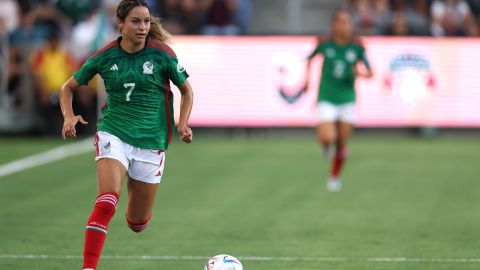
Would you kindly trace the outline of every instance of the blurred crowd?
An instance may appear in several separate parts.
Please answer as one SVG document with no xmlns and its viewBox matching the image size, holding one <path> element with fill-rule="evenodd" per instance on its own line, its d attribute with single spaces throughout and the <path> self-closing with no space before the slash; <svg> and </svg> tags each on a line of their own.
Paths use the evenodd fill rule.
<svg viewBox="0 0 480 270">
<path fill-rule="evenodd" d="M 5 106 L 6 101 L 9 106 L 20 107 L 25 104 L 27 99 L 33 100 L 34 106 L 43 120 L 43 131 L 49 134 L 57 134 L 63 121 L 58 108 L 58 92 L 61 85 L 86 59 L 90 55 L 118 35 L 115 22 L 117 5 L 121 0 L 0 0 L 0 106 Z M 480 0 L 339 0 L 339 5 L 345 4 L 353 15 L 358 34 L 363 35 L 381 35 L 404 36 L 412 35 L 429 36 L 479 36 Z M 165 28 L 174 35 L 237 35 L 248 34 L 253 0 L 149 0 L 153 14 L 161 18 Z M 88 120 L 94 122 L 97 110 L 97 83 L 94 79 L 83 91 L 77 91 L 75 110 L 85 115 Z M 35 93 L 30 96 L 24 93 Z"/>
<path fill-rule="evenodd" d="M 0 100 L 0 106 L 21 107 L 33 100 L 35 110 L 39 112 L 42 132 L 57 136 L 62 124 L 62 117 L 59 111 L 59 101 L 58 92 L 61 86 L 76 69 L 93 53 L 118 36 L 116 24 L 116 8 L 121 0 L 0 0 L 0 58 L 1 74 L 7 74 L 0 77 L 0 89 L 6 89 L 7 93 L 0 93 L 0 99 L 8 97 L 7 106 L 4 100 Z M 214 35 L 238 35 L 245 34 L 250 12 L 250 0 L 149 0 L 152 14 L 161 18 L 165 28 L 173 34 L 193 35 L 197 34 Z M 74 103 L 75 110 L 94 123 L 97 111 L 97 78 L 89 83 L 85 90 L 76 92 Z M 25 89 L 32 89 L 33 97 L 25 93 Z"/>
<path fill-rule="evenodd" d="M 363 35 L 415 36 L 453 36 L 462 37 L 479 35 L 480 19 L 480 0 L 371 0 L 349 0 L 347 4 L 353 15 L 358 34 Z"/>
</svg>

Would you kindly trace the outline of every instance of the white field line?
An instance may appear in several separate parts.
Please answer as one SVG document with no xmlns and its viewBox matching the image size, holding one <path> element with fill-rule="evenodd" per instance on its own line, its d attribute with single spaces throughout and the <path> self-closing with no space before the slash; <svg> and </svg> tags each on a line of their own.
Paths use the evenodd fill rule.
<svg viewBox="0 0 480 270">
<path fill-rule="evenodd" d="M 85 153 L 93 150 L 93 138 L 88 138 L 81 141 L 74 143 L 69 144 L 62 146 L 43 152 L 36 154 L 20 159 L 4 164 L 0 165 L 0 178 L 6 176 L 22 171 L 35 167 L 43 165 L 60 160 L 73 156 Z"/>
<path fill-rule="evenodd" d="M 239 256 L 238 258 L 242 261 L 296 261 L 341 262 L 359 262 L 382 263 L 437 263 L 441 264 L 446 263 L 461 264 L 463 263 L 476 264 L 480 263 L 480 258 L 419 258 L 397 257 L 390 258 L 386 257 L 368 258 L 329 257 L 268 257 L 246 256 Z M 101 257 L 103 260 L 143 260 L 178 261 L 205 261 L 210 258 L 206 256 L 146 256 L 124 256 L 118 255 L 112 256 L 106 255 Z M 57 255 L 35 254 L 0 254 L 0 260 L 80 260 L 84 257 L 76 255 Z"/>
</svg>

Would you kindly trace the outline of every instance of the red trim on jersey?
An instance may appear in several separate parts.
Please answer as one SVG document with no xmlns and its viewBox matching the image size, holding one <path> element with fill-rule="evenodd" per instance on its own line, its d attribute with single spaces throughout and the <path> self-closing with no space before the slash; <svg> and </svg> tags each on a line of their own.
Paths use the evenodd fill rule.
<svg viewBox="0 0 480 270">
<path fill-rule="evenodd" d="M 108 102 L 104 102 L 106 103 L 99 109 L 101 110 L 105 109 L 104 108 L 108 106 Z"/>
<path fill-rule="evenodd" d="M 154 45 L 150 47 L 153 48 L 160 50 L 158 51 L 162 51 L 166 53 L 171 57 L 173 58 L 177 56 L 176 55 L 173 51 L 169 50 L 166 46 L 165 48 L 166 45 Z"/>
<path fill-rule="evenodd" d="M 92 56 L 92 58 L 95 57 L 102 52 L 103 52 L 113 47 L 113 46 L 117 46 L 117 41 L 115 40 L 111 42 L 101 49 L 95 52 Z"/>
<path fill-rule="evenodd" d="M 162 157 L 160 162 L 159 165 L 160 166 L 162 166 L 164 157 Z M 161 175 L 162 174 L 158 175 L 161 176 Z M 159 172 L 160 174 L 160 171 Z"/>
<path fill-rule="evenodd" d="M 167 91 L 166 92 L 165 96 L 166 114 L 168 130 L 168 142 L 170 143 L 172 139 L 172 125 L 171 121 L 170 104 L 170 97 L 169 97 L 171 92 L 170 88 L 170 84 L 167 78 L 165 81 L 164 79 L 164 84 Z"/>
<path fill-rule="evenodd" d="M 149 47 L 154 48 L 165 52 L 171 56 L 172 57 L 176 57 L 176 55 L 172 48 L 170 47 L 166 44 L 159 41 L 155 39 L 151 39 L 148 45 L 146 46 Z"/>
</svg>

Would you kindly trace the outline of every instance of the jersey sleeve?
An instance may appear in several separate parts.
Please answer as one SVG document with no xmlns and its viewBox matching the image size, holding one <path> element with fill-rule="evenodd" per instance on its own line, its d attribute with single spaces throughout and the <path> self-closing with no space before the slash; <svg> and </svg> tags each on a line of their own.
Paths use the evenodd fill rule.
<svg viewBox="0 0 480 270">
<path fill-rule="evenodd" d="M 87 85 L 90 80 L 98 73 L 98 58 L 96 57 L 91 57 L 81 66 L 82 67 L 73 74 L 73 78 L 81 85 Z"/>
<path fill-rule="evenodd" d="M 360 49 L 360 56 L 359 60 L 364 64 L 366 68 L 370 70 L 371 68 L 369 61 L 366 55 L 366 52 L 365 47 L 361 46 Z"/>
<path fill-rule="evenodd" d="M 185 69 L 183 65 L 182 65 L 178 62 L 178 58 L 176 56 L 174 57 L 169 58 L 167 65 L 167 74 L 169 78 L 175 85 L 179 86 L 183 84 L 187 79 L 189 76 Z"/>
<path fill-rule="evenodd" d="M 319 43 L 313 52 L 306 58 L 311 59 L 316 55 L 319 54 L 323 54 L 323 43 Z"/>
</svg>

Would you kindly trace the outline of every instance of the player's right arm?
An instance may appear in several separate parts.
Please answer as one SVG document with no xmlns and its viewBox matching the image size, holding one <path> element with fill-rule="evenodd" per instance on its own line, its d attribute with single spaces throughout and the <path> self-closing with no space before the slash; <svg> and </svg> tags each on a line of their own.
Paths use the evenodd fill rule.
<svg viewBox="0 0 480 270">
<path fill-rule="evenodd" d="M 304 84 L 303 91 L 308 91 L 310 83 L 311 65 L 312 60 L 317 54 L 321 54 L 322 52 L 322 46 L 323 38 L 321 37 L 318 38 L 318 43 L 316 47 L 312 53 L 307 57 L 306 70 L 305 82 Z"/>
<path fill-rule="evenodd" d="M 72 105 L 73 91 L 79 87 L 80 85 L 74 77 L 70 77 L 67 81 L 61 88 L 59 93 L 60 99 L 60 103 L 62 114 L 64 118 L 64 122 L 62 130 L 62 135 L 63 139 L 70 138 L 76 138 L 76 130 L 75 125 L 79 122 L 82 124 L 86 125 L 87 123 L 82 117 L 81 115 L 76 115 L 74 114 Z"/>
<path fill-rule="evenodd" d="M 63 139 L 76 137 L 76 129 L 75 127 L 78 122 L 85 125 L 88 123 L 80 115 L 76 115 L 74 114 L 72 105 L 73 91 L 81 85 L 86 85 L 93 76 L 98 73 L 98 57 L 92 56 L 86 61 L 78 71 L 73 74 L 61 88 L 59 93 L 60 99 L 60 103 L 62 114 L 64 118 L 64 122 L 62 130 L 62 135 Z"/>
</svg>

